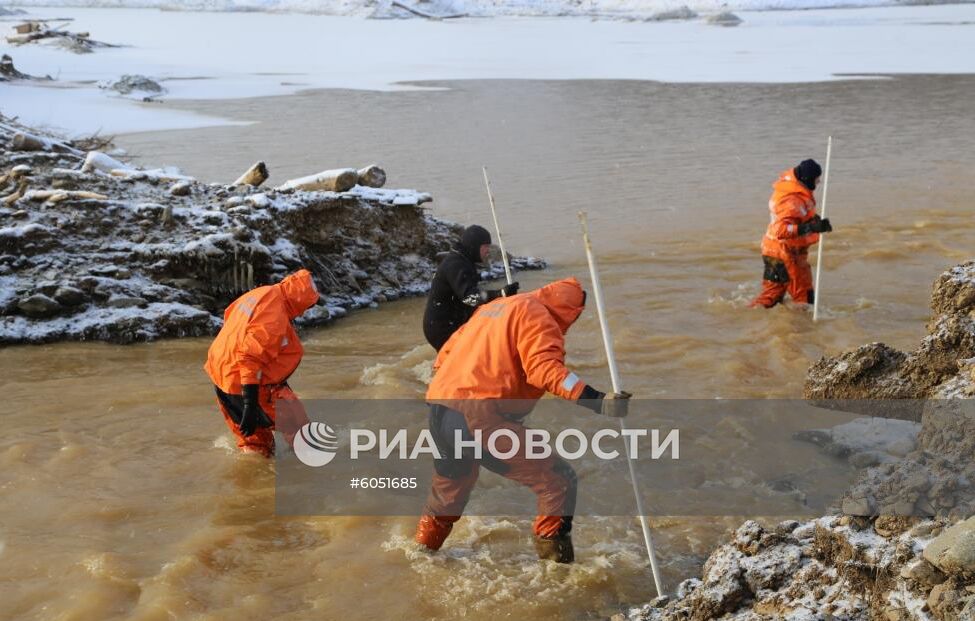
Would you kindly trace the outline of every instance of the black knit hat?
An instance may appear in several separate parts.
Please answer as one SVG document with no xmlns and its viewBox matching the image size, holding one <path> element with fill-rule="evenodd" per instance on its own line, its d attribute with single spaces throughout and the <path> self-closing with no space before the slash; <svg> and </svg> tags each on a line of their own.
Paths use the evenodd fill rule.
<svg viewBox="0 0 975 621">
<path fill-rule="evenodd" d="M 796 178 L 801 183 L 809 190 L 815 190 L 815 180 L 820 177 L 822 173 L 822 168 L 814 159 L 808 159 L 801 162 L 793 171 Z"/>
<path fill-rule="evenodd" d="M 485 244 L 491 244 L 491 235 L 486 229 L 478 225 L 471 225 L 464 230 L 461 237 L 459 246 L 462 253 L 475 264 L 481 262 L 480 253 L 480 247 Z"/>
</svg>

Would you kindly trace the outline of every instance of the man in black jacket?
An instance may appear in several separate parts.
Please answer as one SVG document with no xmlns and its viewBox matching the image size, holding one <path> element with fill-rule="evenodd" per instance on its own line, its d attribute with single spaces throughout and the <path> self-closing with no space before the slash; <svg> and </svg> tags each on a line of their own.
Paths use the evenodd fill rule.
<svg viewBox="0 0 975 621">
<path fill-rule="evenodd" d="M 438 351 L 454 332 L 470 318 L 477 306 L 502 296 L 515 295 L 519 287 L 517 281 L 498 290 L 482 290 L 477 286 L 481 278 L 475 264 L 486 262 L 491 242 L 490 233 L 481 226 L 473 225 L 465 229 L 459 241 L 442 261 L 432 282 L 423 319 L 424 334 L 429 343 Z"/>
</svg>

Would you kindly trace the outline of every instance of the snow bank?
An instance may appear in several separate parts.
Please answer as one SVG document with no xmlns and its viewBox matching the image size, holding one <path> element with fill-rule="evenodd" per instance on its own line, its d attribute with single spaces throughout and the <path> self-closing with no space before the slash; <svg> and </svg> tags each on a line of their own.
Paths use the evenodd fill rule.
<svg viewBox="0 0 975 621">
<path fill-rule="evenodd" d="M 311 271 L 324 300 L 299 320 L 304 325 L 322 324 L 351 310 L 426 292 L 440 253 L 447 251 L 462 227 L 430 217 L 424 205 L 431 195 L 413 190 L 357 188 L 345 193 L 263 190 L 250 186 L 207 184 L 169 173 L 138 170 L 122 162 L 109 162 L 112 175 L 92 167 L 83 168 L 84 161 L 105 163 L 107 158 L 87 156 L 66 144 L 56 151 L 13 152 L 6 150 L 18 128 L 0 123 L 0 172 L 19 166 L 19 176 L 12 180 L 0 174 L 0 248 L 0 344 L 70 340 L 106 340 L 120 343 L 213 333 L 221 324 L 223 310 L 235 297 L 257 285 L 273 283 L 303 266 Z M 541 269 L 545 261 L 516 257 L 512 264 L 519 269 Z M 498 262 L 486 276 L 500 277 L 504 270 Z M 125 166 L 122 176 L 114 165 Z"/>
</svg>

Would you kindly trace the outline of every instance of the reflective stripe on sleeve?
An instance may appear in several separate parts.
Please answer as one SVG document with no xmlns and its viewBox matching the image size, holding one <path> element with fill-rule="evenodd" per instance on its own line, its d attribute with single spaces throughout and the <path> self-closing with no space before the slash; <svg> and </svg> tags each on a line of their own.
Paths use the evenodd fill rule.
<svg viewBox="0 0 975 621">
<path fill-rule="evenodd" d="M 570 372 L 563 382 L 562 386 L 565 391 L 571 392 L 580 379 L 575 373 Z"/>
</svg>

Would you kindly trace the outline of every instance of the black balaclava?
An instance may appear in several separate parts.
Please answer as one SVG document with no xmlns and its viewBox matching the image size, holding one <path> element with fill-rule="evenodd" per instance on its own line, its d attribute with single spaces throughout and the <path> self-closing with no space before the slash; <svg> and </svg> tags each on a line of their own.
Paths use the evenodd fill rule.
<svg viewBox="0 0 975 621">
<path fill-rule="evenodd" d="M 815 189 L 815 181 L 822 175 L 822 170 L 819 164 L 814 159 L 808 159 L 803 161 L 797 166 L 793 170 L 796 179 L 804 186 L 811 191 Z"/>
<path fill-rule="evenodd" d="M 475 264 L 481 262 L 480 249 L 482 245 L 491 243 L 491 235 L 486 229 L 478 225 L 471 225 L 465 229 L 461 236 L 458 249 L 461 253 Z"/>
</svg>

